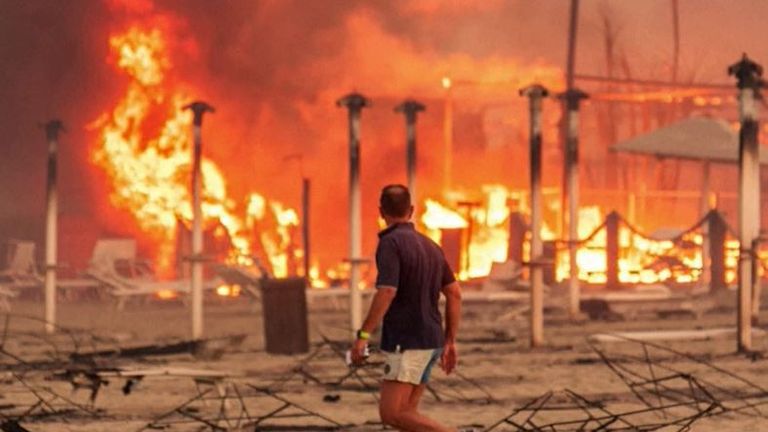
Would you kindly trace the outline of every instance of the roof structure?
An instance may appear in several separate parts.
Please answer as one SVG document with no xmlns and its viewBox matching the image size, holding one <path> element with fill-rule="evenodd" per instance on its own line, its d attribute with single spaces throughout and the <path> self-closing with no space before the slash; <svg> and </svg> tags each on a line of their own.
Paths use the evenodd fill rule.
<svg viewBox="0 0 768 432">
<path fill-rule="evenodd" d="M 739 158 L 739 145 L 738 132 L 732 129 L 728 123 L 719 119 L 697 117 L 688 119 L 618 143 L 610 148 L 614 151 L 666 158 L 722 163 L 737 163 Z M 762 151 L 760 155 L 761 164 L 768 164 L 768 152 Z"/>
</svg>

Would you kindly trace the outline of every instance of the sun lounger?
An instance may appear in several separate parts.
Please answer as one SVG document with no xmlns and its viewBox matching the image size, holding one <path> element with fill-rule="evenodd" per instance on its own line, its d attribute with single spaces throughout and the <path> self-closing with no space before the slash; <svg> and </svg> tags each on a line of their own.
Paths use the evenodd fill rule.
<svg viewBox="0 0 768 432">
<path fill-rule="evenodd" d="M 44 275 L 38 271 L 38 267 L 35 260 L 35 243 L 28 241 L 10 240 L 6 245 L 5 267 L 0 272 L 0 296 L 10 293 L 14 297 L 27 290 L 35 290 L 40 293 L 44 284 Z M 72 298 L 77 291 L 96 289 L 99 285 L 92 280 L 80 278 L 56 278 L 56 286 L 62 298 Z"/>
<path fill-rule="evenodd" d="M 102 239 L 97 242 L 86 274 L 103 285 L 108 289 L 108 293 L 118 299 L 118 308 L 122 308 L 128 298 L 139 296 L 149 297 L 162 295 L 164 293 L 173 296 L 189 293 L 192 282 L 188 279 L 164 281 L 158 278 L 147 261 L 137 259 L 136 250 L 136 241 L 132 239 L 116 238 L 118 239 Z M 204 289 L 209 290 L 215 289 L 224 283 L 218 279 L 204 281 Z"/>
<path fill-rule="evenodd" d="M 229 265 L 220 265 L 215 268 L 217 272 L 227 283 L 238 284 L 250 295 L 256 299 L 260 299 L 260 292 L 262 281 L 269 276 L 264 269 L 253 267 Z M 308 287 L 306 290 L 307 300 L 310 305 L 323 299 L 327 299 L 331 301 L 335 309 L 341 308 L 339 300 L 349 297 L 349 290 L 343 287 L 325 288 L 316 288 Z"/>
<path fill-rule="evenodd" d="M 517 290 L 522 273 L 522 267 L 514 261 L 510 260 L 503 263 L 493 263 L 489 274 L 486 280 L 482 284 L 480 290 L 475 290 L 465 287 L 462 291 L 462 302 L 515 302 L 528 301 L 530 297 L 529 289 Z"/>
</svg>

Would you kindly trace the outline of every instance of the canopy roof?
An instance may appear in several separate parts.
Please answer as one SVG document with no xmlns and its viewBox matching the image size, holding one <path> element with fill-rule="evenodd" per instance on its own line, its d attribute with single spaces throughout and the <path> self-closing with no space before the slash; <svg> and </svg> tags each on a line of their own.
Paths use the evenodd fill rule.
<svg viewBox="0 0 768 432">
<path fill-rule="evenodd" d="M 716 162 L 723 163 L 738 163 L 739 149 L 738 134 L 723 120 L 707 118 L 690 118 L 616 144 L 612 147 L 613 151 L 654 156 L 661 158 L 668 158 Z M 761 164 L 768 164 L 768 152 L 760 152 L 760 158 Z"/>
</svg>

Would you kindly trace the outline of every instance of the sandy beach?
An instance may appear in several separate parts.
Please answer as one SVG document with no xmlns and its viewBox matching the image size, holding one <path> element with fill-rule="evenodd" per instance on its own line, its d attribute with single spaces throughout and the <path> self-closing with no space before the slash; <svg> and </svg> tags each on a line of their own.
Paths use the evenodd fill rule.
<svg viewBox="0 0 768 432">
<path fill-rule="evenodd" d="M 218 430 L 200 419 L 225 411 L 242 416 L 243 406 L 251 419 L 263 416 L 289 403 L 283 413 L 313 413 L 302 417 L 263 420 L 259 429 L 246 421 L 217 424 L 223 430 L 355 430 L 383 430 L 378 421 L 375 387 L 380 369 L 376 353 L 370 357 L 370 365 L 345 378 L 350 372 L 332 348 L 343 349 L 344 345 L 327 345 L 324 341 L 345 341 L 347 316 L 343 305 L 321 302 L 311 303 L 309 321 L 312 359 L 301 364 L 309 355 L 272 355 L 265 352 L 260 305 L 243 297 L 207 303 L 205 313 L 206 337 L 215 339 L 233 335 L 245 335 L 241 343 L 223 347 L 218 358 L 187 354 L 102 357 L 85 366 L 129 370 L 172 370 L 171 376 L 147 376 L 133 383 L 128 394 L 124 393 L 126 377 L 107 378 L 92 401 L 89 387 L 74 390 L 70 380 L 57 375 L 72 364 L 65 364 L 45 370 L 21 367 L 22 362 L 66 360 L 68 354 L 155 344 L 169 344 L 186 340 L 189 334 L 189 313 L 182 302 L 150 301 L 144 304 L 131 304 L 119 312 L 108 303 L 60 304 L 60 325 L 73 333 L 61 331 L 55 337 L 44 337 L 41 321 L 42 305 L 30 301 L 14 302 L 11 314 L 2 317 L 7 327 L 2 360 L 5 371 L 0 391 L 0 415 L 9 416 L 31 410 L 19 423 L 29 431 Z M 555 312 L 546 317 L 546 348 L 529 349 L 526 314 L 504 314 L 513 307 L 509 304 L 467 303 L 464 309 L 460 341 L 460 374 L 447 377 L 438 370 L 422 405 L 425 412 L 453 426 L 475 426 L 478 430 L 525 430 L 506 423 L 488 429 L 520 407 L 551 390 L 557 403 L 569 391 L 590 401 L 600 402 L 613 413 L 647 408 L 628 386 L 600 358 L 592 344 L 614 358 L 643 349 L 634 342 L 590 342 L 588 336 L 602 333 L 733 328 L 735 318 L 731 311 L 706 314 L 700 320 L 684 314 L 661 320 L 649 313 L 626 320 L 573 322 Z M 721 385 L 735 392 L 750 393 L 748 381 L 759 387 L 768 387 L 768 364 L 761 355 L 749 356 L 735 354 L 735 335 L 724 332 L 703 340 L 653 341 L 658 345 L 696 356 L 745 380 L 741 382 L 699 363 L 677 359 L 662 349 L 654 349 L 646 355 L 672 361 L 679 368 L 691 372 L 696 379 Z M 688 431 L 768 431 L 768 419 L 759 415 L 759 407 L 751 411 L 727 412 L 695 420 Z M 241 395 L 231 400 L 193 401 L 186 411 L 174 409 L 203 393 L 207 398 L 218 394 Z M 678 413 L 651 413 L 646 419 L 670 422 Z M 29 408 L 39 401 L 35 393 L 50 401 L 53 394 L 61 396 L 48 406 Z M 756 332 L 755 351 L 765 351 L 767 338 Z M 194 380 L 189 375 L 201 375 L 203 370 L 226 377 Z M 546 414 L 569 420 L 574 414 L 554 411 Z M 767 395 L 753 395 L 756 401 L 766 401 Z M 684 430 L 678 425 L 657 430 Z"/>
</svg>

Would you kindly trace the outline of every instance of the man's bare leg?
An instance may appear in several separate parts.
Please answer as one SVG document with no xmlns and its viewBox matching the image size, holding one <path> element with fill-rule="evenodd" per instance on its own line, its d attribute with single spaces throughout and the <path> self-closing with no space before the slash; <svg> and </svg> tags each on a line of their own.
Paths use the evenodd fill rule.
<svg viewBox="0 0 768 432">
<path fill-rule="evenodd" d="M 441 425 L 433 420 L 420 414 L 417 408 L 424 390 L 424 385 L 416 385 L 394 381 L 383 381 L 381 386 L 380 413 L 383 422 L 404 432 L 454 432 L 454 430 Z"/>
<path fill-rule="evenodd" d="M 406 388 L 395 387 L 388 384 L 395 382 L 386 380 L 381 383 L 380 392 L 379 411 L 382 422 L 387 425 L 397 427 L 399 432 L 412 432 L 408 430 L 400 428 L 397 424 L 397 415 L 400 411 L 402 406 L 407 403 L 410 396 L 410 390 Z"/>
<path fill-rule="evenodd" d="M 414 386 L 404 408 L 408 410 L 412 410 L 417 411 L 423 394 L 425 390 L 426 386 L 425 384 L 420 384 L 422 385 Z"/>
</svg>

